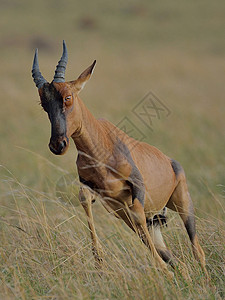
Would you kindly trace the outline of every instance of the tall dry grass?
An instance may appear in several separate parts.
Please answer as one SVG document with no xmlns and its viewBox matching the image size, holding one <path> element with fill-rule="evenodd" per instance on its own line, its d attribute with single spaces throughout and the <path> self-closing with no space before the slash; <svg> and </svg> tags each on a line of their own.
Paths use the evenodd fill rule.
<svg viewBox="0 0 225 300">
<path fill-rule="evenodd" d="M 200 240 L 207 257 L 207 266 L 211 279 L 210 285 L 206 280 L 205 276 L 200 267 L 193 258 L 189 241 L 177 214 L 170 214 L 168 228 L 164 229 L 164 235 L 168 246 L 179 259 L 186 263 L 193 282 L 187 281 L 176 269 L 173 283 L 152 267 L 148 250 L 141 242 L 138 237 L 127 228 L 121 221 L 116 219 L 108 213 L 97 203 L 93 205 L 97 230 L 104 253 L 105 265 L 101 273 L 95 269 L 93 257 L 91 251 L 91 241 L 84 213 L 78 203 L 76 187 L 71 190 L 71 185 L 57 191 L 61 193 L 61 198 L 55 196 L 55 189 L 45 192 L 27 187 L 21 183 L 15 178 L 10 176 L 5 182 L 5 191 L 1 208 L 1 264 L 2 268 L 1 277 L 2 284 L 0 290 L 2 297 L 7 298 L 35 299 L 43 296 L 51 299 L 55 298 L 96 299 L 111 299 L 115 298 L 134 299 L 179 299 L 183 298 L 192 299 L 222 299 L 224 291 L 223 280 L 223 255 L 224 247 L 222 243 L 225 233 L 222 227 L 222 222 L 216 219 L 198 219 L 197 224 Z"/>
<path fill-rule="evenodd" d="M 224 30 L 223 1 L 193 1 L 185 2 L 174 0 L 167 3 L 144 1 L 137 4 L 130 0 L 121 4 L 102 1 L 75 2 L 71 1 L 13 1 L 0 1 L 1 48 L 0 53 L 1 60 L 0 155 L 0 299 L 69 299 L 115 299 L 120 298 L 145 299 L 224 299 L 224 102 L 224 48 Z M 61 54 L 61 39 L 67 40 L 69 59 L 66 78 L 70 80 L 75 79 L 93 60 L 97 59 L 96 71 L 80 96 L 96 117 L 104 117 L 116 124 L 125 116 L 131 119 L 147 137 L 146 141 L 161 149 L 164 153 L 181 162 L 187 175 L 189 187 L 196 210 L 198 234 L 206 255 L 207 268 L 211 279 L 211 285 L 207 284 L 200 268 L 193 258 L 187 236 L 177 215 L 169 213 L 169 226 L 163 230 L 167 245 L 178 258 L 185 262 L 191 275 L 192 282 L 187 282 L 176 270 L 174 282 L 170 282 L 152 267 L 148 251 L 138 238 L 119 220 L 112 217 L 97 202 L 93 207 L 97 232 L 103 248 L 106 264 L 101 277 L 94 267 L 94 262 L 91 251 L 91 241 L 84 213 L 78 202 L 75 164 L 76 150 L 72 144 L 67 155 L 59 158 L 52 155 L 47 146 L 50 135 L 50 127 L 47 117 L 38 105 L 38 95 L 31 78 L 31 66 L 35 47 L 39 47 L 39 60 L 42 73 L 48 80 L 52 79 L 55 66 Z M 173 112 L 168 118 L 163 117 L 155 121 L 153 131 L 148 130 L 132 113 L 132 109 L 150 90 Z"/>
</svg>

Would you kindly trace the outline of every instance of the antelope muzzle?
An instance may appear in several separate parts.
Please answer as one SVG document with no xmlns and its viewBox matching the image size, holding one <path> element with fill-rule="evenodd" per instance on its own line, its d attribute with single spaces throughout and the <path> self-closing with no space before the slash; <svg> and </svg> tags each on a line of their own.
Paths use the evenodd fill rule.
<svg viewBox="0 0 225 300">
<path fill-rule="evenodd" d="M 57 138 L 51 137 L 49 145 L 49 148 L 52 153 L 56 155 L 61 155 L 65 153 L 68 148 L 69 144 L 69 140 L 68 137 L 63 137 Z"/>
</svg>

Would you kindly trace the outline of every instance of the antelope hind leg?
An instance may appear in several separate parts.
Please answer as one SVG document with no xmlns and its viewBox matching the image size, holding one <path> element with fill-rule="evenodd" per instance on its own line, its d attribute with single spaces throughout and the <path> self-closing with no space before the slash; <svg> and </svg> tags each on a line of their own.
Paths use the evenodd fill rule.
<svg viewBox="0 0 225 300">
<path fill-rule="evenodd" d="M 167 247 L 165 243 L 162 235 L 161 230 L 163 226 L 167 226 L 166 215 L 166 207 L 165 207 L 162 212 L 161 214 L 156 215 L 152 218 L 148 219 L 146 218 L 147 225 L 149 232 L 154 244 L 157 251 L 164 261 L 170 265 L 173 269 L 177 269 L 187 281 L 191 281 L 191 276 L 190 278 L 189 272 L 186 265 L 174 256 L 170 250 Z"/>
<path fill-rule="evenodd" d="M 162 271 L 165 275 L 169 277 L 169 279 L 173 279 L 174 275 L 173 273 L 168 270 L 167 265 L 163 260 L 157 251 L 154 244 L 147 227 L 146 219 L 143 206 L 141 204 L 137 198 L 134 201 L 134 202 L 132 207 L 130 207 L 131 215 L 131 222 L 129 226 L 138 233 L 139 236 L 147 247 L 148 247 L 151 253 L 153 260 L 153 262 L 158 269 Z"/>
<path fill-rule="evenodd" d="M 174 191 L 169 201 L 166 206 L 171 209 L 178 212 L 184 224 L 191 242 L 192 244 L 192 248 L 195 259 L 199 261 L 203 270 L 208 278 L 208 273 L 206 269 L 205 262 L 205 255 L 203 250 L 199 243 L 197 234 L 196 233 L 194 210 L 192 201 L 188 191 L 185 175 L 181 168 L 180 174 L 176 174 L 178 182 L 177 186 Z"/>
</svg>

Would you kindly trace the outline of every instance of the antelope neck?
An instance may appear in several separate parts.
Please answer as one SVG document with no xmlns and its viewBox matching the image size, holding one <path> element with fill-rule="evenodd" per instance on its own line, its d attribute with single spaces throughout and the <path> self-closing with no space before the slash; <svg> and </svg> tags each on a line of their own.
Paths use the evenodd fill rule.
<svg viewBox="0 0 225 300">
<path fill-rule="evenodd" d="M 80 123 L 79 130 L 77 130 L 75 134 L 71 135 L 73 140 L 79 153 L 83 153 L 92 158 L 98 160 L 103 160 L 104 154 L 106 147 L 105 143 L 107 135 L 103 128 L 99 122 L 92 114 L 87 108 L 82 101 L 78 98 L 79 107 L 81 119 L 80 117 Z"/>
</svg>

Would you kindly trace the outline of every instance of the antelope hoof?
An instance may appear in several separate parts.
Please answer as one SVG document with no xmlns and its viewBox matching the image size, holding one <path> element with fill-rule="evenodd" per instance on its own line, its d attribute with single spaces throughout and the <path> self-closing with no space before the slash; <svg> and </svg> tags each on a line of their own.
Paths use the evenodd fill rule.
<svg viewBox="0 0 225 300">
<path fill-rule="evenodd" d="M 92 250 L 95 260 L 95 265 L 96 269 L 102 269 L 103 263 L 103 258 L 102 251 L 98 249 L 97 251 L 94 247 Z"/>
<path fill-rule="evenodd" d="M 166 267 L 164 266 L 159 269 L 158 270 L 162 272 L 165 277 L 166 277 L 171 281 L 173 281 L 174 277 L 174 273 L 173 272 L 168 270 L 167 265 Z"/>
<path fill-rule="evenodd" d="M 192 282 L 192 280 L 189 274 L 188 270 L 186 266 L 183 262 L 179 261 L 180 262 L 176 265 L 175 270 L 177 269 L 179 275 L 180 273 L 182 277 L 188 282 Z"/>
<path fill-rule="evenodd" d="M 171 271 L 167 270 L 166 275 L 170 281 L 173 281 L 174 277 L 174 273 Z"/>
<path fill-rule="evenodd" d="M 181 266 L 180 270 L 179 270 L 183 278 L 188 282 L 192 282 L 192 280 L 187 269 L 186 268 L 185 266 L 184 268 L 182 267 Z"/>
</svg>

